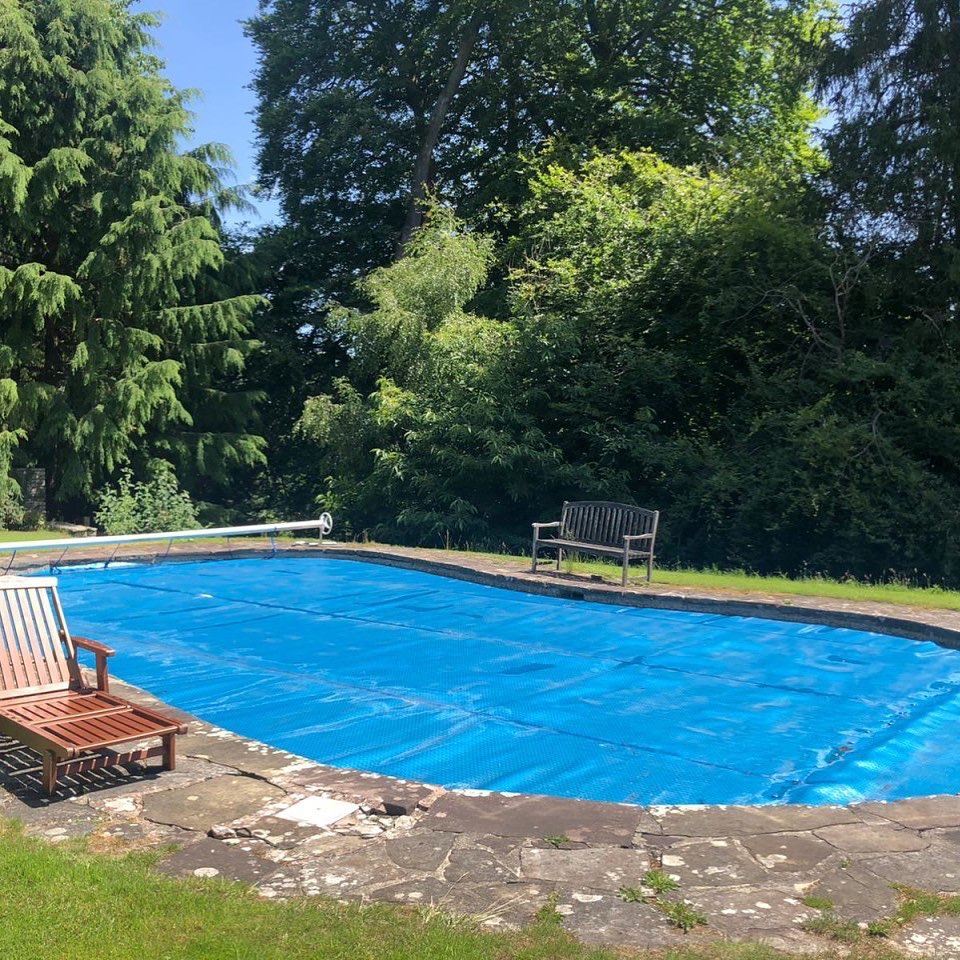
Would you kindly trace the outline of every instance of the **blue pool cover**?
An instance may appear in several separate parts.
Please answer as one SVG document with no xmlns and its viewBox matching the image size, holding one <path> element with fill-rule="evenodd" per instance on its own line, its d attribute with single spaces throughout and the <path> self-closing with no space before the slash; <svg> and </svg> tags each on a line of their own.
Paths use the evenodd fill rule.
<svg viewBox="0 0 960 960">
<path fill-rule="evenodd" d="M 329 558 L 281 558 L 181 563 L 62 572 L 60 588 L 71 629 L 117 647 L 114 674 L 207 721 L 317 761 L 446 785 L 645 803 L 837 803 L 956 791 L 960 772 L 960 653 L 923 642 L 844 629 L 706 614 L 630 608 L 523 594 L 367 563 Z"/>
</svg>

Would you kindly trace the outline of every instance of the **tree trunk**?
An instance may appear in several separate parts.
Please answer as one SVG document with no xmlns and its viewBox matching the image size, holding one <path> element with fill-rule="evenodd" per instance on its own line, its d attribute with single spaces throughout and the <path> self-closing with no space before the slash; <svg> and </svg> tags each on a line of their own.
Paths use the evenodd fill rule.
<svg viewBox="0 0 960 960">
<path fill-rule="evenodd" d="M 480 33 L 481 15 L 475 15 L 467 25 L 458 50 L 457 56 L 449 74 L 445 86 L 432 109 L 424 136 L 413 168 L 411 189 L 406 218 L 398 245 L 397 256 L 399 258 L 414 232 L 422 224 L 424 211 L 423 205 L 433 166 L 433 155 L 445 120 L 449 112 L 451 103 L 466 73 L 472 52 Z"/>
</svg>

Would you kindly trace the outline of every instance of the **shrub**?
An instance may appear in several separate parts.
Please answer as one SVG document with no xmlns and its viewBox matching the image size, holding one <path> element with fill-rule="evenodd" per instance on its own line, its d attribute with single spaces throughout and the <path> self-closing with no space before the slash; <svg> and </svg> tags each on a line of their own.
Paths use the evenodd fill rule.
<svg viewBox="0 0 960 960">
<path fill-rule="evenodd" d="M 109 534 L 130 534 L 198 528 L 199 524 L 196 507 L 188 493 L 180 489 L 175 473 L 170 469 L 158 469 L 147 481 L 135 481 L 130 470 L 123 471 L 116 487 L 105 487 L 98 495 L 99 508 L 95 515 L 97 523 Z"/>
</svg>

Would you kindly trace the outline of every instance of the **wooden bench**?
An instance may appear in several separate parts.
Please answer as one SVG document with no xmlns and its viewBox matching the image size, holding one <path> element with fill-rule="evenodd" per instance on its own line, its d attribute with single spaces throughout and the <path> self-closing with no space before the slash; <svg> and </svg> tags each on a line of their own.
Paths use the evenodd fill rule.
<svg viewBox="0 0 960 960">
<path fill-rule="evenodd" d="M 622 558 L 622 585 L 626 587 L 630 560 L 645 560 L 647 564 L 647 581 L 651 581 L 659 512 L 621 503 L 604 501 L 564 502 L 560 520 L 548 523 L 533 523 L 532 572 L 536 572 L 539 550 L 546 546 L 557 551 L 557 567 L 559 571 L 564 551 Z M 557 528 L 557 536 L 550 538 L 541 537 L 541 531 L 549 528 Z"/>
</svg>

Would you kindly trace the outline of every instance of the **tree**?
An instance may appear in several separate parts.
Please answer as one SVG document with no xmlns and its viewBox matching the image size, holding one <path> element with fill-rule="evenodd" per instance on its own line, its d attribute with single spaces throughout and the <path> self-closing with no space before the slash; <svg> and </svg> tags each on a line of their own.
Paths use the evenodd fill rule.
<svg viewBox="0 0 960 960">
<path fill-rule="evenodd" d="M 227 289 L 224 252 L 213 217 L 215 201 L 225 196 L 216 168 L 227 157 L 221 147 L 177 153 L 176 141 L 190 130 L 185 98 L 161 76 L 161 62 L 148 53 L 153 17 L 131 14 L 127 0 L 11 0 L 0 5 L 0 307 L 4 325 L 0 342 L 0 476 L 14 457 L 46 467 L 50 502 L 88 501 L 94 488 L 129 463 L 142 472 L 152 459 L 165 459 L 183 473 L 223 479 L 231 466 L 261 461 L 263 441 L 251 433 L 253 396 L 245 391 L 241 371 L 255 343 L 249 338 L 250 318 L 261 299 Z"/>
<path fill-rule="evenodd" d="M 593 0 L 589 2 L 497 0 L 493 3 L 423 0 L 265 0 L 248 29 L 262 56 L 256 80 L 262 184 L 279 193 L 292 236 L 291 260 L 309 263 L 321 294 L 330 297 L 352 298 L 357 277 L 397 255 L 421 220 L 424 197 L 434 192 L 467 217 L 498 203 L 513 207 L 525 194 L 530 158 L 548 143 L 575 155 L 594 147 L 651 148 L 677 163 L 720 162 L 762 154 L 782 163 L 809 152 L 807 131 L 816 114 L 806 94 L 813 56 L 829 28 L 815 0 L 726 0 L 723 4 L 698 0 Z"/>
</svg>

